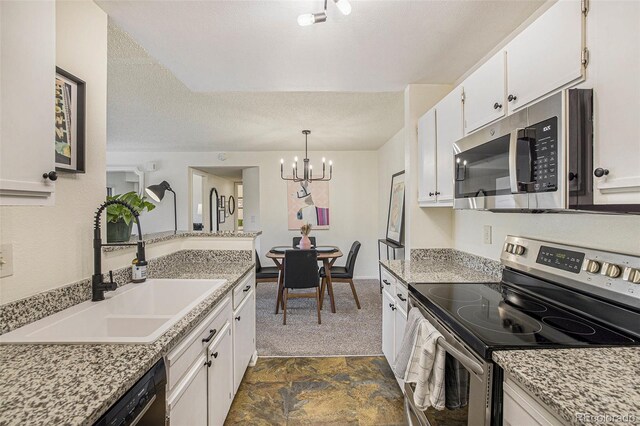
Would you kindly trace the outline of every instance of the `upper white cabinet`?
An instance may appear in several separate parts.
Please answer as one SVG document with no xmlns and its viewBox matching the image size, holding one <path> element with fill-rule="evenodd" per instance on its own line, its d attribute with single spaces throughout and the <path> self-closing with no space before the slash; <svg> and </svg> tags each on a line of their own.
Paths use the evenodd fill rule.
<svg viewBox="0 0 640 426">
<path fill-rule="evenodd" d="M 640 24 L 640 2 L 609 2 L 591 1 L 588 15 L 587 40 L 591 58 L 587 71 L 587 79 L 583 87 L 594 89 L 594 168 L 603 168 L 610 172 L 601 178 L 594 178 L 594 204 L 640 204 L 640 140 L 637 136 L 640 132 Z"/>
<path fill-rule="evenodd" d="M 506 100 L 505 53 L 501 51 L 486 62 L 464 81 L 464 129 L 466 135 L 487 124 L 505 116 L 506 110 Z"/>
<path fill-rule="evenodd" d="M 453 190 L 454 168 L 453 143 L 463 137 L 463 117 L 462 86 L 458 86 L 436 105 L 436 114 L 437 122 L 436 127 L 437 149 L 437 200 L 438 204 L 443 205 L 452 206 L 453 202 Z"/>
<path fill-rule="evenodd" d="M 0 5 L 0 120 L 2 124 L 0 132 L 0 205 L 49 205 L 53 203 L 54 184 L 42 175 L 54 170 L 54 139 L 55 119 L 53 107 L 55 96 L 55 2 L 2 1 Z"/>
<path fill-rule="evenodd" d="M 582 3 L 578 0 L 564 0 L 556 3 L 511 41 L 506 47 L 507 73 L 507 99 L 509 111 L 515 111 L 544 96 L 558 89 L 580 81 L 585 74 L 582 59 L 584 43 Z"/>
<path fill-rule="evenodd" d="M 428 205 L 436 203 L 437 182 L 436 171 L 436 109 L 433 108 L 418 119 L 418 177 L 419 181 L 418 190 L 418 201 L 421 206 Z"/>
</svg>

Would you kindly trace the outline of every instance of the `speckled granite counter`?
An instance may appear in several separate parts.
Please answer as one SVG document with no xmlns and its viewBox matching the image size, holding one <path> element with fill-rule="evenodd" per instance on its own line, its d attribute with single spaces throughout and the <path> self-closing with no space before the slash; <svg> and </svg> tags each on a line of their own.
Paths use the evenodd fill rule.
<svg viewBox="0 0 640 426">
<path fill-rule="evenodd" d="M 411 260 L 407 261 L 401 260 L 381 260 L 380 264 L 395 276 L 406 284 L 421 282 L 500 282 L 502 269 L 499 262 L 451 249 L 425 249 L 427 250 L 412 251 Z"/>
<path fill-rule="evenodd" d="M 493 353 L 493 360 L 497 363 L 518 383 L 533 394 L 552 412 L 571 425 L 602 424 L 612 424 L 616 421 L 597 421 L 595 416 L 591 420 L 581 415 L 594 416 L 610 415 L 615 416 L 635 416 L 635 420 L 625 423 L 632 424 L 640 424 L 640 348 L 636 347 L 621 348 L 554 349 L 540 350 L 501 351 Z"/>
<path fill-rule="evenodd" d="M 213 278 L 228 279 L 227 283 L 197 306 L 185 317 L 150 345 L 105 344 L 75 345 L 0 345 L 0 425 L 75 425 L 92 424 L 138 380 L 151 367 L 197 325 L 243 276 L 254 268 L 254 263 L 249 261 L 222 263 L 199 261 L 168 265 L 157 269 L 153 274 L 153 278 Z"/>
<path fill-rule="evenodd" d="M 209 232 L 185 231 L 178 231 L 175 234 L 172 230 L 165 232 L 161 232 L 148 234 L 144 234 L 143 237 L 146 245 L 167 241 L 179 238 L 189 238 L 193 237 L 204 238 L 255 238 L 261 235 L 262 231 L 250 232 L 223 231 L 211 233 Z M 102 248 L 104 253 L 129 249 L 131 246 L 106 246 Z M 130 241 L 133 243 L 137 242 L 137 236 L 134 236 Z"/>
</svg>

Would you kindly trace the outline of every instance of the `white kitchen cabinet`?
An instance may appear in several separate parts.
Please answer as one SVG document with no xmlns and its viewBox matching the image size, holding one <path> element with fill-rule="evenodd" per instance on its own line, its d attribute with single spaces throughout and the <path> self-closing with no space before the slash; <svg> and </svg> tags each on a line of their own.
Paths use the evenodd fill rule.
<svg viewBox="0 0 640 426">
<path fill-rule="evenodd" d="M 2 124 L 0 131 L 0 205 L 52 205 L 54 200 L 55 183 L 43 178 L 43 174 L 54 170 L 54 133 L 55 118 L 53 108 L 55 96 L 55 2 L 2 1 L 0 5 L 0 120 Z"/>
<path fill-rule="evenodd" d="M 383 290 L 382 297 L 382 350 L 389 364 L 393 365 L 395 358 L 395 310 L 396 310 L 394 297 L 386 291 Z"/>
<path fill-rule="evenodd" d="M 394 361 L 397 356 L 401 348 L 405 330 L 407 322 L 407 312 L 402 309 L 397 303 L 396 305 L 397 309 L 395 310 L 394 325 Z"/>
<path fill-rule="evenodd" d="M 481 66 L 463 82 L 464 92 L 464 128 L 465 134 L 469 134 L 483 126 L 505 116 L 506 110 L 506 96 L 505 55 L 504 51 L 500 51 Z"/>
<path fill-rule="evenodd" d="M 514 112 L 536 100 L 559 89 L 579 82 L 584 77 L 584 68 L 582 58 L 584 44 L 582 4 L 579 0 L 558 1 L 533 22 L 509 43 L 506 48 L 507 74 L 507 107 L 510 112 Z"/>
<path fill-rule="evenodd" d="M 208 417 L 210 426 L 222 426 L 232 404 L 234 392 L 233 375 L 233 350 L 232 329 L 231 325 L 227 323 L 215 341 L 209 346 L 207 355 L 208 357 Z"/>
<path fill-rule="evenodd" d="M 440 101 L 436 106 L 436 113 L 437 165 L 436 169 L 437 191 L 437 203 L 441 206 L 452 206 L 454 196 L 453 192 L 454 166 L 453 143 L 462 138 L 464 134 L 463 129 L 463 106 L 462 99 L 463 91 L 462 86 L 458 86 Z"/>
<path fill-rule="evenodd" d="M 171 426 L 182 426 L 207 425 L 207 418 L 208 364 L 205 354 L 203 352 L 196 360 L 187 374 L 177 387 L 171 394 L 168 401 L 168 414 Z"/>
<path fill-rule="evenodd" d="M 640 139 L 636 136 L 640 134 L 640 24 L 640 2 L 601 2 L 591 1 L 588 15 L 587 42 L 591 57 L 587 72 L 587 80 L 581 87 L 594 88 L 594 168 L 601 168 L 609 170 L 609 174 L 600 178 L 594 178 L 594 204 L 640 204 Z"/>
<path fill-rule="evenodd" d="M 233 368 L 234 374 L 234 393 L 236 392 L 241 382 L 245 372 L 255 353 L 255 333 L 256 327 L 255 304 L 255 291 L 251 290 L 246 296 L 238 308 L 234 311 L 233 328 L 234 364 Z"/>
<path fill-rule="evenodd" d="M 515 382 L 509 378 L 505 378 L 503 385 L 503 422 L 504 426 L 562 426 L 564 423 L 557 418 L 542 405 L 531 396 Z"/>
<path fill-rule="evenodd" d="M 436 172 L 437 161 L 436 140 L 436 109 L 432 108 L 418 120 L 418 177 L 419 181 L 418 190 L 418 199 L 419 205 L 424 206 L 432 205 L 436 204 L 437 181 Z"/>
</svg>

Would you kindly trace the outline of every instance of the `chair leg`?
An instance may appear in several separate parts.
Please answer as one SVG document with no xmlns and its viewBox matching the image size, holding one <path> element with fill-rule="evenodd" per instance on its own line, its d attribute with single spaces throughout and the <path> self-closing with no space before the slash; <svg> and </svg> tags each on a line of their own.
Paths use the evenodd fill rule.
<svg viewBox="0 0 640 426">
<path fill-rule="evenodd" d="M 322 309 L 323 305 L 324 297 L 324 293 L 326 286 L 326 278 L 323 277 L 322 279 L 321 288 L 319 289 L 320 297 L 319 308 Z"/>
<path fill-rule="evenodd" d="M 286 325 L 287 309 L 288 289 L 285 288 L 283 294 L 283 301 L 284 305 L 283 310 L 283 325 Z"/>
<path fill-rule="evenodd" d="M 321 302 L 320 289 L 318 288 L 316 288 L 316 296 L 317 308 L 318 324 L 321 324 L 321 305 L 320 307 Z"/>
<path fill-rule="evenodd" d="M 352 279 L 349 279 L 350 286 L 356 303 L 358 309 L 361 309 L 360 303 L 358 298 L 354 283 Z"/>
</svg>

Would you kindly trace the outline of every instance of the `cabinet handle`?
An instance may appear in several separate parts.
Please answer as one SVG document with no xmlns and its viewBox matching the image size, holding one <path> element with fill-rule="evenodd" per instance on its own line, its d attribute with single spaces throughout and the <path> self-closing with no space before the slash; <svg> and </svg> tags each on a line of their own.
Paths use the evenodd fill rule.
<svg viewBox="0 0 640 426">
<path fill-rule="evenodd" d="M 247 292 L 251 289 L 251 285 L 247 285 L 243 290 L 243 292 Z"/>
<path fill-rule="evenodd" d="M 205 363 L 205 364 L 207 367 L 211 367 L 212 363 L 212 361 L 210 360 L 206 362 Z"/>
<path fill-rule="evenodd" d="M 219 354 L 219 352 L 214 352 L 216 353 L 212 353 L 212 356 L 215 358 L 213 359 L 217 359 L 217 358 Z"/>
<path fill-rule="evenodd" d="M 399 299 L 403 302 L 405 302 L 407 299 L 402 296 L 402 294 L 398 293 L 397 295 Z"/>
<path fill-rule="evenodd" d="M 385 279 L 383 279 L 383 283 L 386 285 L 390 285 L 390 283 Z"/>
<path fill-rule="evenodd" d="M 43 173 L 42 177 L 45 179 L 48 179 L 52 181 L 56 181 L 58 177 L 56 172 L 54 171 L 49 171 L 51 172 L 47 172 Z"/>
<path fill-rule="evenodd" d="M 436 191 L 435 194 L 437 196 L 441 194 L 439 191 Z"/>
<path fill-rule="evenodd" d="M 594 170 L 594 175 L 599 178 L 601 177 L 609 174 L 609 170 L 608 169 L 604 169 L 599 167 Z"/>
<path fill-rule="evenodd" d="M 394 312 L 396 309 L 396 307 L 391 303 L 390 302 L 389 306 Z"/>
<path fill-rule="evenodd" d="M 502 108 L 502 104 L 501 104 L 497 102 L 495 103 L 494 103 L 493 107 L 496 111 L 497 110 Z"/>
<path fill-rule="evenodd" d="M 216 335 L 217 331 L 216 329 L 211 329 L 210 332 L 209 336 L 207 338 L 203 338 L 202 341 L 203 343 L 207 343 Z"/>
<path fill-rule="evenodd" d="M 427 195 L 432 196 L 437 195 L 437 191 L 436 193 L 432 192 L 428 192 L 430 193 Z"/>
<path fill-rule="evenodd" d="M 509 94 L 507 99 L 509 103 L 510 102 L 515 101 L 517 98 L 517 96 L 510 94 Z"/>
<path fill-rule="evenodd" d="M 237 316 L 236 315 L 235 320 L 240 321 L 241 317 L 242 316 Z"/>
</svg>

